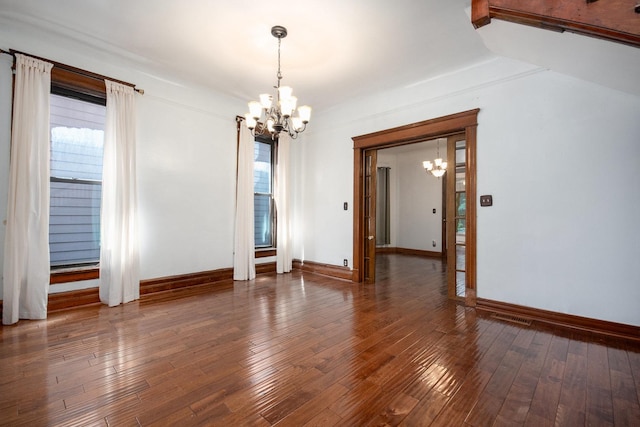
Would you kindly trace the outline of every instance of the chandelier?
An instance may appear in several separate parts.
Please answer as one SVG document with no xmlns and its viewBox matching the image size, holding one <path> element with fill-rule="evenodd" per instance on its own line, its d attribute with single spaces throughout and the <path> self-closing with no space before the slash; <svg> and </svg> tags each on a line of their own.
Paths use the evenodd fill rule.
<svg viewBox="0 0 640 427">
<path fill-rule="evenodd" d="M 447 162 L 443 161 L 439 154 L 439 138 L 437 141 L 437 158 L 432 161 L 434 162 L 428 161 L 424 161 L 423 166 L 427 172 L 430 172 L 434 176 L 439 178 L 443 176 L 446 171 L 447 166 Z"/>
<path fill-rule="evenodd" d="M 285 27 L 281 26 L 274 26 L 271 30 L 271 34 L 278 39 L 278 60 L 277 83 L 274 87 L 277 91 L 275 101 L 271 94 L 266 93 L 259 96 L 260 101 L 252 101 L 248 104 L 250 112 L 245 115 L 245 122 L 254 137 L 256 133 L 261 134 L 270 133 L 273 138 L 282 132 L 286 132 L 294 139 L 305 130 L 311 114 L 311 107 L 306 105 L 298 107 L 297 116 L 292 115 L 296 109 L 297 99 L 292 93 L 292 88 L 287 86 L 281 86 L 282 75 L 280 67 L 280 54 L 281 40 L 288 35 Z"/>
</svg>

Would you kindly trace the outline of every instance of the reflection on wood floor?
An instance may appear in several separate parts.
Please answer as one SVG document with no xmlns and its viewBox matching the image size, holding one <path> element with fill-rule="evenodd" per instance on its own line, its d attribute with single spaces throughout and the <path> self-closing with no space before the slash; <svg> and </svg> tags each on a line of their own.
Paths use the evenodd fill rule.
<svg viewBox="0 0 640 427">
<path fill-rule="evenodd" d="M 444 267 L 438 259 L 380 254 L 377 284 L 361 285 L 310 274 L 264 275 L 253 281 L 161 293 L 117 308 L 91 307 L 50 314 L 47 321 L 20 321 L 17 326 L 2 326 L 0 338 L 0 423 L 4 425 L 219 425 L 356 426 L 367 425 L 532 425 L 621 425 L 640 425 L 640 349 L 637 344 L 614 341 L 604 342 L 573 333 L 519 326 L 485 317 L 446 298 Z"/>
</svg>

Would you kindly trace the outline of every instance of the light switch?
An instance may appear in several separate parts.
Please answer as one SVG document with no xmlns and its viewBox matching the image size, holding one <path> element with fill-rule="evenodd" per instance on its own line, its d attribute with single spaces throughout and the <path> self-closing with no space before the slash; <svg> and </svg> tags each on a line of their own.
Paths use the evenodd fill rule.
<svg viewBox="0 0 640 427">
<path fill-rule="evenodd" d="M 480 205 L 483 207 L 492 206 L 492 195 L 481 195 L 480 198 Z"/>
</svg>

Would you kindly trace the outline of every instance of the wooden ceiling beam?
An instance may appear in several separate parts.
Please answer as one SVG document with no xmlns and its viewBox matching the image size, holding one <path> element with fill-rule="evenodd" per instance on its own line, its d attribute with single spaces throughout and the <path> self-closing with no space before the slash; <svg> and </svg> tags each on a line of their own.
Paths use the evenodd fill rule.
<svg viewBox="0 0 640 427">
<path fill-rule="evenodd" d="M 493 18 L 561 32 L 568 31 L 640 47 L 640 0 L 549 0 L 543 1 L 507 0 L 472 0 L 471 19 L 475 28 L 479 28 L 490 23 Z"/>
</svg>

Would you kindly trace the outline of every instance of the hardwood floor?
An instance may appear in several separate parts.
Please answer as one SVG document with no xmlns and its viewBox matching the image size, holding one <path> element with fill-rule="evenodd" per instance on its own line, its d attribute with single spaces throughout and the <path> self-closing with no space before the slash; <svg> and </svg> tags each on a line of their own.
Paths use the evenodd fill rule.
<svg viewBox="0 0 640 427">
<path fill-rule="evenodd" d="M 20 321 L 17 326 L 2 326 L 0 338 L 0 425 L 87 425 L 94 426 L 209 425 L 306 426 L 423 425 L 448 426 L 640 425 L 640 345 L 627 342 L 599 339 L 565 331 L 521 326 L 499 321 L 447 300 L 443 267 L 439 260 L 399 255 L 380 255 L 377 284 L 359 285 L 311 274 L 265 275 L 253 281 L 161 293 L 121 307 L 89 307 L 50 314 L 47 321 Z"/>
</svg>

